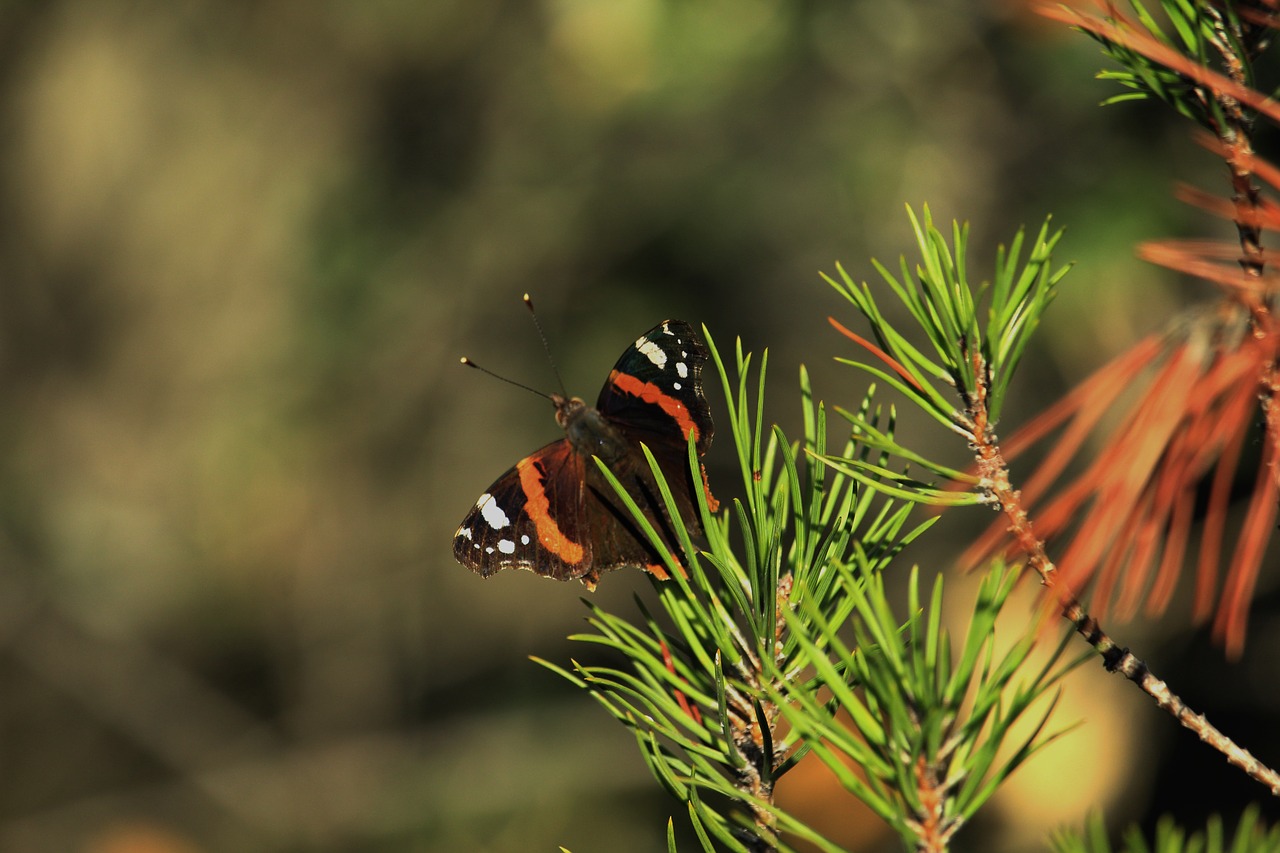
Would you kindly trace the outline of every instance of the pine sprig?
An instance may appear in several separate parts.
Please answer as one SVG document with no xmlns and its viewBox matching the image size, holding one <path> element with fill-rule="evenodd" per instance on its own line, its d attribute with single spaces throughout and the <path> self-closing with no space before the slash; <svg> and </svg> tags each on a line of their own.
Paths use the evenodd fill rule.
<svg viewBox="0 0 1280 853">
<path fill-rule="evenodd" d="M 1051 699 L 1030 734 L 1013 741 L 1010 728 L 1084 658 L 1062 662 L 1064 643 L 1051 653 L 1038 673 L 1015 685 L 1035 642 L 1035 631 L 1025 632 L 1007 652 L 997 655 L 994 642 L 996 620 L 1016 581 L 1018 571 L 997 567 L 984 578 L 971 622 L 956 660 L 946 631 L 941 627 L 942 579 L 936 581 L 927 610 L 921 607 L 917 571 L 911 571 L 905 631 L 899 628 L 903 620 L 887 605 L 883 576 L 858 559 L 853 566 L 840 566 L 841 583 L 855 604 L 854 645 L 836 639 L 829 650 L 820 649 L 811 631 L 816 626 L 823 637 L 830 636 L 820 614 L 808 605 L 790 613 L 789 623 L 834 702 L 820 703 L 812 691 L 783 682 L 778 707 L 844 787 L 895 828 L 913 849 L 941 849 L 1018 765 L 1062 733 L 1044 734 L 1044 726 L 1057 698 Z M 852 719 L 852 728 L 839 717 L 837 710 Z"/>
<path fill-rule="evenodd" d="M 672 510 L 681 554 L 662 554 L 674 580 L 656 585 L 658 608 L 637 603 L 638 619 L 593 610 L 581 641 L 606 646 L 624 659 L 620 666 L 548 666 L 588 691 L 631 730 L 656 779 L 683 801 L 703 851 L 788 849 L 783 838 L 804 838 L 825 851 L 837 848 L 781 811 L 772 800 L 773 784 L 806 756 L 817 756 L 840 782 L 919 848 L 939 850 L 1014 769 L 1053 737 L 1044 730 L 1061 670 L 1061 647 L 1041 672 L 1027 676 L 1029 635 L 1003 655 L 990 644 L 991 613 L 1004 604 L 1013 573 L 1000 568 L 987 578 L 971 626 L 957 652 L 938 624 L 940 584 L 923 607 L 914 574 L 906 613 L 896 619 L 879 576 L 906 542 L 924 530 L 905 526 L 910 504 L 989 505 L 1003 512 L 999 532 L 1040 576 L 1063 615 L 1112 671 L 1120 672 L 1235 764 L 1280 796 L 1280 777 L 1185 706 L 1137 657 L 1114 642 L 1075 597 L 1089 576 L 1088 559 L 1079 585 L 1054 563 L 1027 499 L 1013 485 L 995 432 L 1015 369 L 1066 271 L 1051 260 L 1062 234 L 1045 224 L 1031 240 L 1022 232 L 997 253 L 990 284 L 968 278 L 967 228 L 935 229 L 926 207 L 922 221 L 909 211 L 921 257 L 916 264 L 875 265 L 890 295 L 906 308 L 916 330 L 894 329 L 869 285 L 855 283 L 841 266 L 829 281 L 870 322 L 870 340 L 831 320 L 871 357 L 845 361 L 889 387 L 964 439 L 975 455 L 975 472 L 958 471 L 895 439 L 893 409 L 886 418 L 870 393 L 855 410 L 835 409 L 851 430 L 843 449 L 826 448 L 826 410 L 815 401 L 803 372 L 804 437 L 796 443 L 764 419 L 764 369 L 750 382 L 751 356 L 737 346 L 735 383 L 712 346 L 725 391 L 744 493 L 715 518 L 701 506 L 706 543 L 692 542 Z M 1158 99 L 1210 132 L 1205 145 L 1224 159 L 1231 177 L 1231 201 L 1182 195 L 1234 220 L 1240 236 L 1238 258 L 1223 245 L 1159 243 L 1142 248 L 1143 256 L 1222 286 L 1225 298 L 1212 333 L 1173 343 L 1171 360 L 1203 370 L 1180 385 L 1188 400 L 1264 400 L 1267 454 L 1218 619 L 1231 648 L 1243 641 L 1243 611 L 1274 512 L 1280 442 L 1280 384 L 1275 367 L 1274 277 L 1267 274 L 1262 232 L 1280 225 L 1280 216 L 1257 182 L 1280 188 L 1280 172 L 1255 155 L 1251 129 L 1258 118 L 1280 122 L 1280 105 L 1256 87 L 1254 64 L 1278 28 L 1273 3 L 1167 0 L 1122 4 L 1098 0 L 1099 15 L 1058 4 L 1045 13 L 1087 31 L 1121 67 L 1100 75 L 1126 90 L 1109 100 Z M 1141 529 L 1163 531 L 1166 507 L 1189 507 L 1195 480 L 1218 450 L 1195 428 L 1214 421 L 1213 409 L 1154 452 L 1149 431 L 1133 429 L 1099 461 L 1097 482 L 1069 490 L 1081 502 L 1123 480 L 1143 486 L 1149 453 L 1185 469 L 1150 475 L 1168 501 L 1125 500 L 1100 529 L 1132 528 L 1130 513 L 1155 508 Z M 1131 834 L 1124 850 L 1225 851 L 1219 823 L 1204 838 L 1162 828 L 1153 847 Z M 1231 472 L 1251 405 L 1233 405 L 1220 472 Z M 1066 430 L 1078 446 L 1104 400 L 1084 392 L 1071 397 L 1081 419 Z M 1010 743 L 1008 725 L 1039 700 L 1047 708 L 1026 740 Z M 1109 853 L 1100 822 L 1062 850 Z M 1231 850 L 1276 849 L 1274 831 L 1262 840 L 1243 823 Z M 1139 345 L 1146 357 L 1115 375 L 1130 378 L 1166 343 Z M 1096 534 L 1082 544 L 1087 557 L 1116 543 Z M 1150 556 L 1120 550 L 1108 567 Z M 1239 374 L 1253 384 L 1227 389 L 1223 383 Z M 1056 466 L 1072 455 L 1070 446 L 1051 455 Z"/>
<path fill-rule="evenodd" d="M 855 283 L 842 266 L 837 265 L 839 281 L 823 274 L 824 279 L 868 318 L 877 341 L 891 359 L 896 376 L 865 362 L 845 361 L 891 384 L 942 424 L 965 435 L 970 431 L 963 414 L 955 409 L 955 394 L 966 408 L 983 392 L 993 421 L 998 419 L 1009 382 L 1042 315 L 1056 294 L 1056 287 L 1071 267 L 1053 267 L 1052 254 L 1063 231 L 1050 232 L 1047 219 L 1023 259 L 1024 233 L 1019 230 L 1008 249 L 1000 247 L 992 281 L 971 288 L 966 276 L 967 225 L 953 224 L 951 242 L 935 227 L 926 205 L 922 222 L 911 209 L 907 210 L 921 256 L 913 271 L 904 256 L 900 260 L 900 274 L 895 276 L 883 264 L 872 262 L 887 286 L 924 333 L 934 357 L 927 356 L 885 320 L 869 283 Z"/>
<path fill-rule="evenodd" d="M 1260 62 L 1280 26 L 1274 3 L 1257 1 L 1165 0 L 1158 5 L 1130 0 L 1127 13 L 1115 2 L 1044 7 L 1044 15 L 1074 25 L 1098 41 L 1119 67 L 1104 74 L 1138 96 L 1164 102 L 1200 125 L 1195 139 L 1223 160 L 1230 191 L 1222 195 L 1184 187 L 1179 198 L 1234 222 L 1237 242 L 1196 239 L 1151 241 L 1139 247 L 1140 257 L 1215 286 L 1217 305 L 1171 320 L 1169 334 L 1140 342 L 1084 383 L 1095 387 L 1110 382 L 1107 397 L 1074 395 L 1055 406 L 1063 431 L 1050 459 L 1032 479 L 1041 487 L 1057 483 L 1054 496 L 1039 508 L 1042 535 L 1069 534 L 1072 543 L 1063 554 L 1063 574 L 1076 588 L 1093 581 L 1099 608 L 1114 603 L 1118 612 L 1129 612 L 1140 599 L 1153 614 L 1164 611 L 1188 563 L 1184 558 L 1199 484 L 1208 478 L 1214 484 L 1203 522 L 1203 548 L 1195 569 L 1194 616 L 1198 620 L 1214 615 L 1213 634 L 1232 656 L 1244 647 L 1249 603 L 1275 523 L 1280 474 L 1280 408 L 1271 403 L 1280 393 L 1276 364 L 1280 333 L 1275 320 L 1276 278 L 1269 270 L 1264 236 L 1280 224 L 1273 192 L 1280 187 L 1280 170 L 1257 154 L 1256 135 L 1263 122 L 1280 123 L 1280 107 L 1259 71 L 1271 71 L 1270 63 Z M 1230 483 L 1243 475 L 1255 480 L 1244 522 L 1233 542 L 1225 533 Z M 1263 421 L 1263 460 L 1252 473 L 1235 470 L 1259 420 Z M 1070 480 L 1063 475 L 1076 450 L 1088 443 L 1106 450 Z M 1107 558 L 1129 550 L 1132 559 Z M 1280 792 L 1280 776 L 1269 785 Z"/>
</svg>

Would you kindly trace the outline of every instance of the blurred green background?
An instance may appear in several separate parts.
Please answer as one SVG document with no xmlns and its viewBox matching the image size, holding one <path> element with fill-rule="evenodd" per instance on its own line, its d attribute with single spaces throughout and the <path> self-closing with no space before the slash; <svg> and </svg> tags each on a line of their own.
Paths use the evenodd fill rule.
<svg viewBox="0 0 1280 853">
<path fill-rule="evenodd" d="M 519 296 L 531 291 L 570 391 L 592 399 L 609 366 L 635 336 L 666 316 L 707 323 L 722 346 L 769 347 L 775 418 L 795 424 L 794 375 L 807 362 L 821 397 L 849 406 L 861 396 L 864 379 L 830 362 L 850 349 L 825 326 L 828 312 L 856 322 L 816 275 L 839 259 L 860 279 L 910 245 L 904 203 L 973 221 L 975 264 L 989 264 L 995 242 L 1051 213 L 1069 229 L 1062 257 L 1078 261 L 1005 418 L 1012 425 L 1142 333 L 1159 326 L 1187 295 L 1131 256 L 1137 239 L 1227 231 L 1170 202 L 1173 177 L 1220 189 L 1213 162 L 1155 107 L 1103 108 L 1097 47 L 1007 0 L 898 3 L 821 0 L 175 0 L 13 0 L 0 4 L 0 375 L 0 851 L 201 851 L 648 851 L 662 849 L 666 818 L 681 808 L 656 791 L 629 737 L 591 701 L 526 660 L 590 654 L 563 639 L 582 625 L 581 588 L 510 572 L 484 582 L 452 561 L 451 534 L 478 494 L 512 462 L 557 435 L 549 405 L 457 366 L 459 354 L 539 388 L 555 385 Z M 1093 670 L 1060 721 L 1089 721 L 974 827 L 970 849 L 1018 849 L 1095 803 L 1132 818 L 1147 809 L 1159 743 L 1176 733 L 1119 681 Z M 859 850 L 895 843 L 812 768 L 783 781 L 781 801 Z M 610 575 L 594 599 L 618 611 L 647 586 L 637 572 Z M 711 450 L 712 481 L 721 500 L 734 495 L 727 445 Z M 1275 664 L 1274 628 L 1263 661 L 1213 669 L 1237 680 Z M 1133 628 L 1150 642 L 1199 644 Z"/>
</svg>

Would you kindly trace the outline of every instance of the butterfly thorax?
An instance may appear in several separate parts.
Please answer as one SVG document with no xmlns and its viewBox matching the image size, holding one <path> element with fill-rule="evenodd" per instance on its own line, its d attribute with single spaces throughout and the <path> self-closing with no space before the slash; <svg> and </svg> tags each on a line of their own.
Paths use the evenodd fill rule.
<svg viewBox="0 0 1280 853">
<path fill-rule="evenodd" d="M 597 456 L 607 464 L 614 464 L 627 453 L 627 443 L 617 429 L 608 422 L 598 410 L 587 405 L 581 398 L 575 397 L 567 399 L 559 395 L 552 395 L 552 400 L 556 407 L 556 421 L 565 431 L 568 441 L 576 453 L 584 457 Z"/>
</svg>

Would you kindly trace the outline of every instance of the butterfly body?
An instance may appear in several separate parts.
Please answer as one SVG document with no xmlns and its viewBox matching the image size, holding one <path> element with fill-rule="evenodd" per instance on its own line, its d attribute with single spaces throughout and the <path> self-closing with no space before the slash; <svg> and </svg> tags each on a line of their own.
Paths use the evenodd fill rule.
<svg viewBox="0 0 1280 853">
<path fill-rule="evenodd" d="M 578 580 L 593 589 L 602 572 L 626 566 L 642 567 L 661 577 L 667 576 L 661 559 L 592 458 L 597 456 L 617 478 L 673 553 L 680 553 L 672 522 L 641 447 L 642 442 L 650 449 L 671 490 L 682 522 L 696 536 L 702 531 L 695 489 L 702 489 L 713 512 L 718 505 L 707 486 L 704 470 L 695 482 L 687 462 L 687 442 L 692 437 L 700 457 L 710 445 L 714 427 L 701 385 L 701 369 L 709 356 L 691 326 L 680 320 L 667 320 L 645 334 L 624 352 L 611 372 L 593 408 L 580 398 L 550 395 L 565 437 L 527 456 L 495 481 L 466 516 L 454 537 L 454 555 L 460 562 L 485 577 L 505 568 L 521 568 L 561 580 Z"/>
<path fill-rule="evenodd" d="M 624 437 L 604 417 L 597 409 L 587 406 L 581 398 L 574 397 L 567 400 L 559 395 L 552 395 L 553 402 L 556 406 L 556 421 L 565 431 L 567 440 L 575 452 L 584 457 L 597 456 L 607 464 L 613 465 L 627 453 L 628 446 Z"/>
</svg>

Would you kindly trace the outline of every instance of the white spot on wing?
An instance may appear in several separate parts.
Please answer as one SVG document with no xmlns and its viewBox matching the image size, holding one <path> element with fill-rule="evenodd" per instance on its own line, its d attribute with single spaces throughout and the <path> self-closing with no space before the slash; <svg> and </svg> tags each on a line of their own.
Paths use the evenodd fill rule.
<svg viewBox="0 0 1280 853">
<path fill-rule="evenodd" d="M 505 554 L 513 554 L 516 548 L 514 540 L 501 539 L 498 543 L 498 550 Z"/>
<path fill-rule="evenodd" d="M 499 530 L 505 527 L 510 523 L 509 518 L 489 493 L 481 494 L 477 504 L 482 516 L 492 529 Z"/>
<path fill-rule="evenodd" d="M 688 377 L 688 371 L 687 366 L 684 362 L 680 362 L 676 364 L 677 372 L 681 379 Z"/>
<path fill-rule="evenodd" d="M 650 362 L 660 369 L 664 369 L 667 361 L 667 353 L 659 346 L 653 342 L 642 338 L 636 341 L 636 347 L 639 352 L 648 358 Z"/>
<path fill-rule="evenodd" d="M 471 528 L 461 527 L 455 535 L 455 538 L 464 538 L 471 540 L 473 537 Z"/>
<path fill-rule="evenodd" d="M 682 389 L 682 387 L 681 383 L 677 382 L 673 382 L 673 389 L 678 391 Z"/>
<path fill-rule="evenodd" d="M 493 547 L 487 547 L 484 549 L 487 554 L 491 554 L 495 551 Z"/>
<path fill-rule="evenodd" d="M 530 539 L 528 535 L 521 535 L 521 544 L 526 545 L 530 544 Z"/>
</svg>

